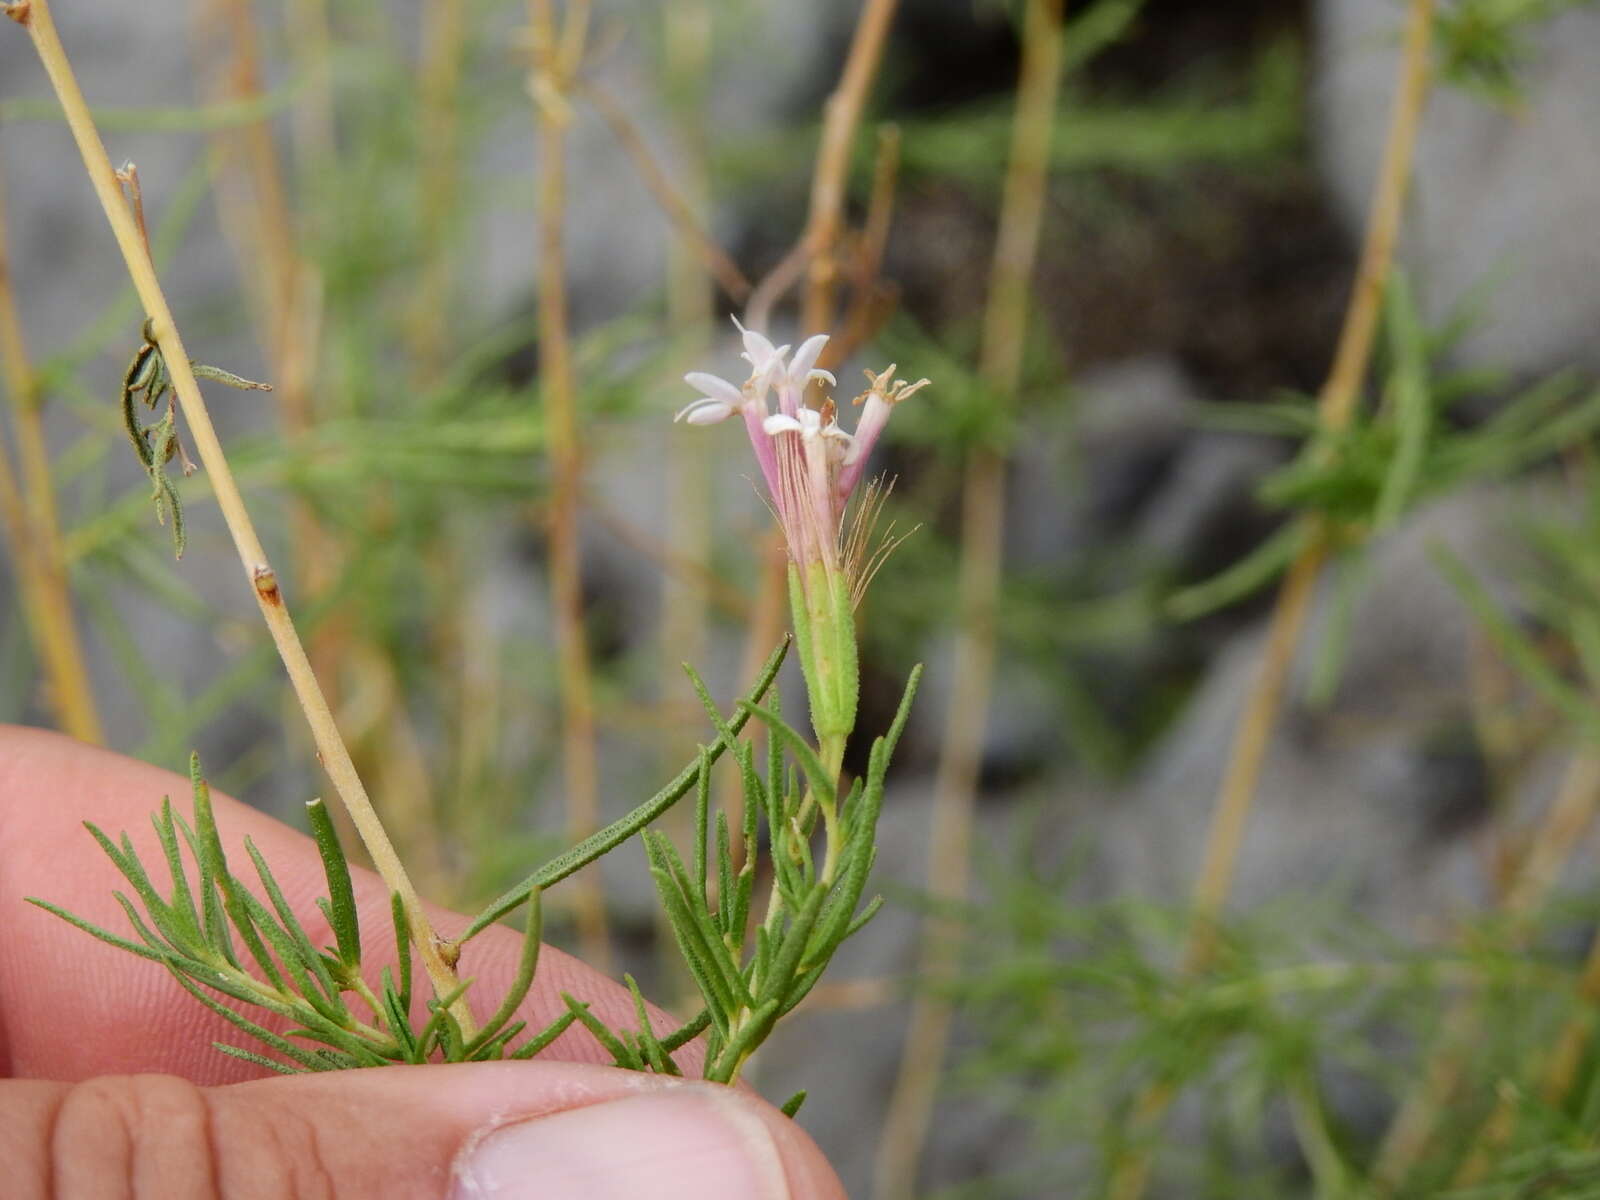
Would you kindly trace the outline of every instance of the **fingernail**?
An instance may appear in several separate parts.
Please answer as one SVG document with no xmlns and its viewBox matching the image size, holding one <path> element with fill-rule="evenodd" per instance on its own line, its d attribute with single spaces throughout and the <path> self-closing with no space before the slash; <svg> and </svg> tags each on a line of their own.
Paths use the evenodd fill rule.
<svg viewBox="0 0 1600 1200">
<path fill-rule="evenodd" d="M 717 1087 L 691 1085 L 566 1111 L 498 1128 L 470 1144 L 456 1164 L 452 1192 L 454 1200 L 739 1200 L 789 1200 L 789 1191 L 780 1154 L 762 1118 L 737 1096 Z"/>
</svg>

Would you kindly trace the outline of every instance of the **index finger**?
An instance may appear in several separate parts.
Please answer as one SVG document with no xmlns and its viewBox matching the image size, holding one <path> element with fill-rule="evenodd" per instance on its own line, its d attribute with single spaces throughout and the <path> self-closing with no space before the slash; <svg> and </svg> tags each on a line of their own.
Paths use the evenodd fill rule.
<svg viewBox="0 0 1600 1200">
<path fill-rule="evenodd" d="M 160 887 L 166 882 L 164 859 L 148 816 L 169 795 L 182 812 L 191 786 L 184 777 L 44 731 L 0 726 L 0 1074 L 71 1081 L 108 1073 L 169 1072 L 208 1086 L 259 1077 L 265 1070 L 216 1052 L 212 1041 L 248 1042 L 241 1032 L 198 1004 L 161 966 L 96 940 L 25 900 L 42 898 L 115 933 L 127 931 L 127 921 L 112 895 L 128 885 L 82 827 L 89 820 L 114 838 L 125 829 Z M 291 906 L 317 945 L 333 942 L 314 899 L 326 892 L 320 857 L 309 837 L 219 794 L 214 799 L 216 818 L 230 863 L 243 858 L 242 839 L 249 835 L 272 868 Z M 537 1031 L 565 1010 L 562 991 L 590 1003 L 595 1014 L 613 1028 L 636 1023 L 629 992 L 568 954 L 546 946 L 532 988 L 518 1015 Z M 515 975 L 523 939 L 509 928 L 489 928 L 464 947 L 457 972 L 474 980 L 467 1001 L 480 1020 L 496 1009 Z M 394 965 L 388 890 L 372 872 L 352 870 L 364 936 L 363 974 L 373 983 L 384 965 Z M 583 1062 L 612 1061 L 587 1032 L 574 1028 L 555 1041 L 544 1057 Z M 465 929 L 467 918 L 427 905 L 443 937 Z M 698 1073 L 700 1049 L 692 1043 L 676 1055 L 686 1073 Z M 676 1024 L 667 1014 L 652 1009 L 653 1024 L 664 1033 Z M 284 1023 L 262 1018 L 258 1023 L 280 1030 Z"/>
</svg>

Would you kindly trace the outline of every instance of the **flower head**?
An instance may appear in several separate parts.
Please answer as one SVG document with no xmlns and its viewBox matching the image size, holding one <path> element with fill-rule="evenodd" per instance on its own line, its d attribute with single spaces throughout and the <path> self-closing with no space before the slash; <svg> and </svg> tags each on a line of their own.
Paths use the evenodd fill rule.
<svg viewBox="0 0 1600 1200">
<path fill-rule="evenodd" d="M 689 424 L 711 424 L 741 412 L 789 551 L 791 606 L 818 735 L 843 736 L 853 724 L 856 688 L 853 607 L 870 569 L 863 573 L 863 563 L 882 559 L 859 553 L 869 533 L 859 528 L 846 531 L 845 511 L 893 407 L 929 383 L 895 382 L 893 365 L 879 375 L 867 373 L 871 387 L 855 401 L 863 407 L 854 435 L 840 428 L 836 402 L 828 396 L 815 408 L 803 403 L 806 390 L 815 381 L 837 386 L 834 375 L 816 365 L 829 339 L 824 333 L 807 338 L 786 362 L 790 346 L 776 346 L 764 335 L 736 322 L 752 374 L 741 386 L 707 373 L 689 373 L 684 380 L 703 394 L 677 414 Z M 882 495 L 864 501 L 856 517 L 875 515 Z M 769 408 L 768 395 L 777 391 L 777 412 Z"/>
<path fill-rule="evenodd" d="M 804 404 L 805 391 L 814 383 L 838 386 L 833 373 L 816 366 L 830 338 L 824 333 L 805 338 L 790 358 L 788 345 L 777 345 L 763 333 L 747 328 L 734 317 L 750 372 L 742 386 L 706 372 L 691 372 L 683 378 L 702 395 L 679 411 L 676 419 L 694 425 L 709 425 L 741 413 L 775 510 L 784 529 L 793 561 L 837 563 L 845 510 L 863 475 L 872 450 L 895 405 L 929 384 L 925 378 L 914 383 L 896 380 L 894 364 L 881 373 L 866 372 L 870 387 L 854 400 L 863 409 L 853 435 L 839 427 L 836 402 L 826 397 L 817 408 Z M 773 411 L 768 397 L 777 392 L 777 412 Z"/>
</svg>

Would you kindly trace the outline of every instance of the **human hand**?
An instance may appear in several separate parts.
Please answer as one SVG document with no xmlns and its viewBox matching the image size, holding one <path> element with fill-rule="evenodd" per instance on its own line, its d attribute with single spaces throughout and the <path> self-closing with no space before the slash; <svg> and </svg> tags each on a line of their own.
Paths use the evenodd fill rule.
<svg viewBox="0 0 1600 1200">
<path fill-rule="evenodd" d="M 86 819 L 111 832 L 127 829 L 152 865 L 162 860 L 147 818 L 163 795 L 187 795 L 186 779 L 50 733 L 0 726 L 0 1160 L 8 1172 L 0 1191 L 19 1200 L 72 1200 L 118 1196 L 243 1200 L 260 1197 L 505 1198 L 833 1200 L 844 1192 L 818 1149 L 796 1124 L 746 1090 L 617 1070 L 585 1032 L 570 1030 L 538 1061 L 381 1068 L 277 1077 L 211 1049 L 212 1040 L 237 1041 L 238 1031 L 195 1003 L 164 970 L 83 935 L 23 899 L 37 895 L 110 929 L 126 922 L 111 894 L 123 883 L 81 826 Z M 323 887 L 320 860 L 310 839 L 225 797 L 215 796 L 216 818 L 230 852 L 248 835 L 259 845 L 313 937 L 323 926 L 312 901 Z M 562 1012 L 561 991 L 579 995 L 609 1025 L 634 1023 L 628 992 L 570 956 L 545 948 L 535 984 L 520 1014 L 536 1029 Z M 469 996 L 482 1017 L 511 983 L 522 939 L 496 927 L 463 948 L 461 975 L 478 980 Z M 357 903 L 375 925 L 387 921 L 388 897 L 376 876 L 356 872 Z M 688 1074 L 699 1068 L 694 1045 L 677 1055 Z M 464 918 L 436 910 L 444 930 L 464 927 Z"/>
</svg>

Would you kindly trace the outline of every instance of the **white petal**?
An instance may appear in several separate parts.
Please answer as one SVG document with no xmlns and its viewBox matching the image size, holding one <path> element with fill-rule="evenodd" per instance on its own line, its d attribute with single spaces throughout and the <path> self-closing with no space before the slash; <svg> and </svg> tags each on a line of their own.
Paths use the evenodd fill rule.
<svg viewBox="0 0 1600 1200">
<path fill-rule="evenodd" d="M 805 427 L 798 419 L 785 414 L 775 414 L 766 418 L 763 424 L 764 431 L 771 436 L 781 432 L 805 433 Z"/>
<path fill-rule="evenodd" d="M 759 332 L 745 328 L 736 316 L 733 320 L 741 334 L 745 350 L 745 356 L 758 373 L 779 353 L 769 339 Z"/>
<path fill-rule="evenodd" d="M 812 369 L 830 337 L 825 334 L 817 334 L 806 340 L 796 352 L 789 368 L 790 377 L 797 381 L 810 380 Z"/>
<path fill-rule="evenodd" d="M 818 368 L 814 368 L 809 373 L 806 380 L 807 383 L 818 380 L 825 380 L 830 386 L 837 387 L 837 381 L 834 375 L 830 372 L 826 370 Z"/>
<path fill-rule="evenodd" d="M 735 406 L 742 403 L 744 398 L 740 388 L 736 385 L 722 378 L 703 372 L 691 372 L 684 376 L 685 382 L 707 396 Z"/>
<path fill-rule="evenodd" d="M 720 400 L 708 397 L 697 400 L 678 412 L 674 419 L 676 421 L 682 420 L 692 425 L 706 425 L 719 422 L 732 415 L 736 407 Z"/>
</svg>

